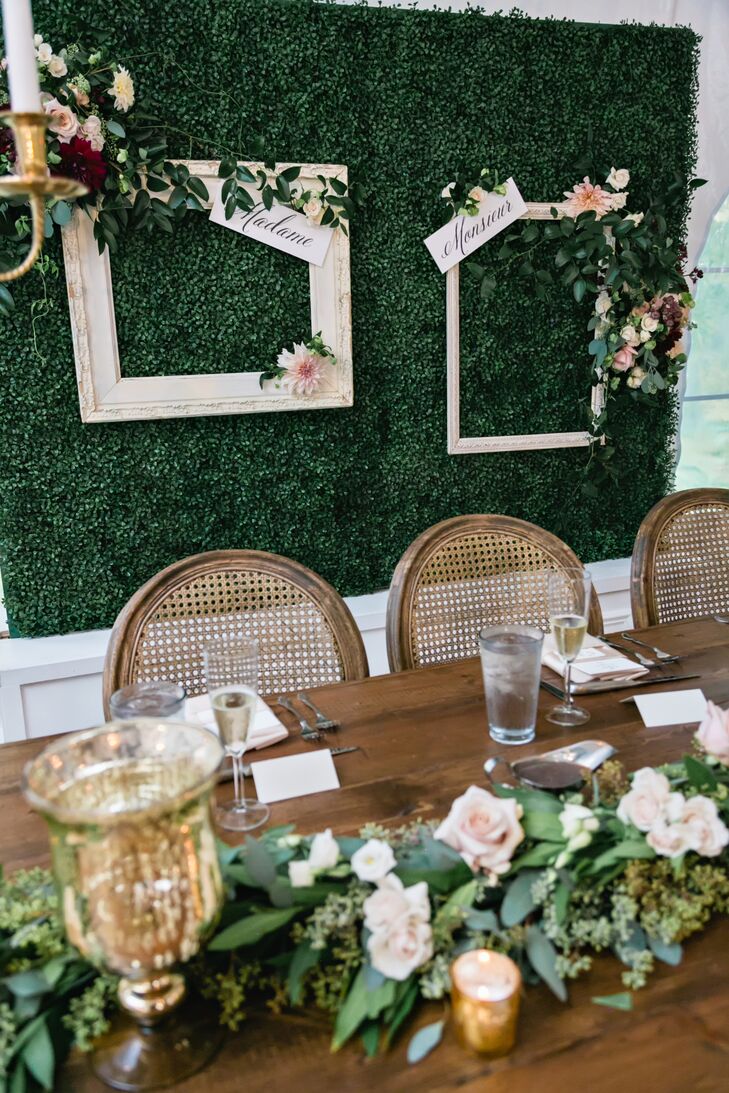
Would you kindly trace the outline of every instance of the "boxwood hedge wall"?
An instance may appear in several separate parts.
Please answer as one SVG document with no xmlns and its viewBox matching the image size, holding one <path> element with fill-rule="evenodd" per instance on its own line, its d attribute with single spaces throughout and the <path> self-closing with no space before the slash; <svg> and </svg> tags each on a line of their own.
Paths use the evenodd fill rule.
<svg viewBox="0 0 729 1093">
<path fill-rule="evenodd" d="M 63 277 L 47 279 L 52 312 L 35 326 L 39 357 L 32 352 L 31 302 L 43 293 L 38 272 L 18 284 L 16 314 L 3 325 L 0 370 L 0 559 L 8 607 L 17 632 L 32 636 L 109 625 L 129 595 L 156 570 L 187 554 L 212 548 L 253 547 L 287 554 L 317 569 L 345 595 L 386 587 L 397 559 L 414 536 L 437 520 L 462 512 L 503 512 L 531 520 L 566 538 L 585 560 L 629 553 L 640 517 L 671 485 L 674 412 L 670 399 L 624 412 L 615 433 L 629 485 L 588 502 L 579 495 L 584 449 L 452 457 L 446 454 L 445 283 L 421 241 L 443 221 L 439 192 L 459 160 L 513 174 L 527 200 L 555 200 L 570 184 L 591 123 L 599 156 L 632 172 L 630 208 L 693 164 L 696 37 L 691 31 L 313 4 L 303 0 L 131 0 L 111 6 L 98 0 L 34 0 L 35 24 L 56 49 L 75 37 L 94 38 L 83 26 L 103 26 L 136 79 L 138 93 L 170 122 L 172 152 L 194 159 L 245 145 L 241 134 L 264 134 L 271 154 L 280 160 L 344 162 L 369 188 L 368 204 L 351 229 L 355 406 L 346 410 L 81 425 Z M 116 312 L 124 374 L 135 375 L 262 368 L 285 344 L 307 333 L 307 269 L 299 262 L 198 219 L 170 237 L 129 237 L 113 263 Z M 463 433 L 470 435 L 576 429 L 588 391 L 587 316 L 562 289 L 540 303 L 494 258 L 499 246 L 488 245 L 480 252 L 499 274 L 499 289 L 485 309 L 465 279 L 462 294 Z M 185 134 L 209 140 L 205 150 Z"/>
</svg>

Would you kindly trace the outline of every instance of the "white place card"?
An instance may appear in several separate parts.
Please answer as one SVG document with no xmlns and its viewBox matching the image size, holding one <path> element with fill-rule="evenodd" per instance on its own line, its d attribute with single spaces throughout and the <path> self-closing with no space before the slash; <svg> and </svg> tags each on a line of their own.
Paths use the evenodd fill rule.
<svg viewBox="0 0 729 1093">
<path fill-rule="evenodd" d="M 689 689 L 681 691 L 673 691 L 650 694 L 635 694 L 634 699 L 645 725 L 649 727 L 661 727 L 682 724 L 697 723 L 702 720 L 706 709 L 707 701 L 701 689 Z"/>
<path fill-rule="evenodd" d="M 331 752 L 328 748 L 314 751 L 252 763 L 251 767 L 258 798 L 264 804 L 340 788 L 340 783 Z"/>
<path fill-rule="evenodd" d="M 444 273 L 474 252 L 490 239 L 506 228 L 528 209 L 512 177 L 506 180 L 506 194 L 489 193 L 480 204 L 478 214 L 474 216 L 457 216 L 426 239 L 425 244 L 441 272 Z"/>
<path fill-rule="evenodd" d="M 251 211 L 236 210 L 230 219 L 225 218 L 224 205 L 221 197 L 222 187 L 218 187 L 210 213 L 211 221 L 319 267 L 323 266 L 333 235 L 333 228 L 310 222 L 303 214 L 286 206 L 275 204 L 268 211 L 259 200 Z M 253 188 L 249 191 L 255 200 L 259 192 Z"/>
</svg>

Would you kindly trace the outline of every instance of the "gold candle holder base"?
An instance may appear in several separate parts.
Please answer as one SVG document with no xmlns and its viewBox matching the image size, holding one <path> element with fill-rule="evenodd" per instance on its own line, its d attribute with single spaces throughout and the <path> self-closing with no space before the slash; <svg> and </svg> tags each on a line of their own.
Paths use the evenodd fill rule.
<svg viewBox="0 0 729 1093">
<path fill-rule="evenodd" d="M 19 169 L 19 174 L 0 178 L 0 197 L 27 197 L 31 207 L 32 221 L 32 235 L 30 251 L 22 263 L 13 270 L 0 272 L 0 283 L 20 278 L 33 267 L 43 246 L 45 199 L 50 196 L 60 199 L 73 199 L 88 193 L 88 187 L 73 179 L 50 175 L 47 165 L 45 136 L 49 118 L 45 113 L 26 113 L 8 112 L 1 117 L 13 130 Z"/>
<path fill-rule="evenodd" d="M 454 1028 L 461 1046 L 470 1051 L 493 1058 L 508 1054 L 515 1045 L 521 986 L 521 975 L 517 966 L 505 955 L 487 950 L 473 950 L 460 955 L 450 967 L 452 990 L 451 997 Z"/>
<path fill-rule="evenodd" d="M 219 1023 L 217 1010 L 201 999 L 192 997 L 188 999 L 168 1017 L 149 1024 L 141 1018 L 136 1020 L 122 1010 L 117 1014 L 109 1031 L 99 1040 L 91 1058 L 92 1069 L 99 1079 L 111 1087 L 128 1093 L 174 1087 L 206 1066 L 220 1047 L 224 1036 L 224 1029 Z"/>
</svg>

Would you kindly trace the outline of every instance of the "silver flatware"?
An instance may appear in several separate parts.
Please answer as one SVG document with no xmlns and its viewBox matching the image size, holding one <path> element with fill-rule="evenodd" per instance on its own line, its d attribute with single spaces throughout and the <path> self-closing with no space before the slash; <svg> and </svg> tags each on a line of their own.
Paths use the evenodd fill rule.
<svg viewBox="0 0 729 1093">
<path fill-rule="evenodd" d="M 627 689 L 652 685 L 661 685 L 665 683 L 700 678 L 700 672 L 690 674 L 672 675 L 647 679 L 620 680 L 604 681 L 586 684 L 579 684 L 571 688 L 572 694 L 582 694 L 601 693 L 614 690 Z M 551 694 L 560 699 L 564 699 L 564 693 L 562 689 L 547 681 L 541 680 L 540 685 Z"/>
<path fill-rule="evenodd" d="M 599 640 L 613 648 L 629 656 L 634 658 L 643 666 L 647 668 L 653 668 L 659 666 L 660 662 L 647 657 L 641 653 L 633 649 L 628 649 L 620 643 L 601 635 Z"/>
<path fill-rule="evenodd" d="M 713 615 L 713 619 L 719 623 L 729 625 L 729 615 L 717 614 Z"/>
<path fill-rule="evenodd" d="M 336 756 L 356 751 L 362 749 L 357 744 L 352 746 L 348 746 L 338 747 L 330 749 L 332 756 Z"/>
<path fill-rule="evenodd" d="M 298 722 L 301 730 L 302 737 L 309 742 L 316 742 L 322 739 L 322 735 L 318 729 L 305 719 L 287 699 L 283 695 L 279 695 L 275 702 L 294 716 Z"/>
<path fill-rule="evenodd" d="M 315 728 L 320 731 L 325 732 L 334 731 L 339 728 L 339 722 L 327 717 L 304 693 L 297 693 L 297 699 L 302 703 L 312 710 L 316 717 Z"/>
<path fill-rule="evenodd" d="M 667 653 L 639 639 L 627 632 L 621 632 L 621 637 L 631 643 L 647 649 L 652 652 L 660 661 L 667 662 L 672 662 L 681 659 L 676 655 Z"/>
</svg>

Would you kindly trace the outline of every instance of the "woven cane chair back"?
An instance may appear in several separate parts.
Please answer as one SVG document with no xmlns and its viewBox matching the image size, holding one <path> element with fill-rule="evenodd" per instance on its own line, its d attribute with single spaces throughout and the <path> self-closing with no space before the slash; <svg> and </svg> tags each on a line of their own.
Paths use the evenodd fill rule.
<svg viewBox="0 0 729 1093">
<path fill-rule="evenodd" d="M 662 623 L 695 618 L 716 613 L 729 615 L 729 489 L 694 489 L 675 493 L 658 502 L 644 519 L 638 531 L 633 553 L 631 577 L 631 604 L 635 627 L 646 627 Z"/>
<path fill-rule="evenodd" d="M 469 515 L 449 519 L 430 528 L 411 544 L 398 564 L 390 590 L 387 609 L 388 654 L 391 670 L 397 671 L 471 657 L 478 652 L 478 633 L 486 626 L 519 622 L 548 630 L 548 571 L 579 567 L 583 564 L 562 540 L 531 523 L 499 515 Z M 597 595 L 592 593 L 588 631 L 594 634 L 602 633 L 602 617 Z"/>
<path fill-rule="evenodd" d="M 333 682 L 365 678 L 369 673 L 362 637 L 344 601 L 326 581 L 299 563 L 274 554 L 244 550 L 203 553 L 177 562 L 153 577 L 129 601 L 114 624 L 104 668 L 104 709 L 108 718 L 110 695 L 120 687 L 136 681 L 164 680 L 182 683 L 189 697 L 206 692 L 202 648 L 209 639 L 242 637 L 259 642 L 259 691 L 262 695 L 310 688 Z"/>
</svg>

